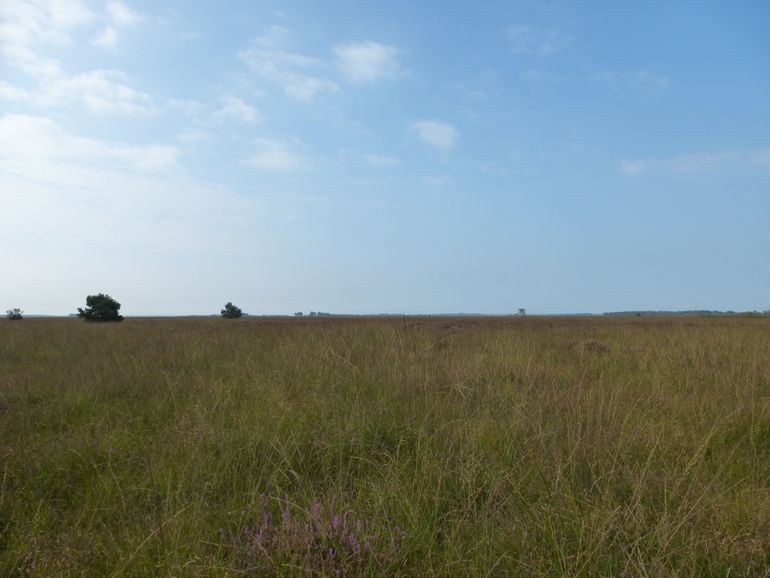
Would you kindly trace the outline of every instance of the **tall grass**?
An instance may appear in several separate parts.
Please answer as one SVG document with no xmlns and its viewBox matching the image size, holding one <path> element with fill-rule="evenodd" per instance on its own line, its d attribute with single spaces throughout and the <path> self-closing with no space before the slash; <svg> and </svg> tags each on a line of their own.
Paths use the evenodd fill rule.
<svg viewBox="0 0 770 578">
<path fill-rule="evenodd" d="M 84 324 L 72 319 L 0 322 L 0 575 L 303 575 L 760 576 L 770 574 L 770 322 L 767 318 L 595 319 L 268 319 L 130 319 L 119 325 Z"/>
</svg>

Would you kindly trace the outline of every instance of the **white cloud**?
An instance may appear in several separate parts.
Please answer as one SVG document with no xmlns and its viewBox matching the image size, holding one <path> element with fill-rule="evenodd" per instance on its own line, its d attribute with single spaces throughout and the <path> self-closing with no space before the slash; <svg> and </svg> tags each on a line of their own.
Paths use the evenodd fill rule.
<svg viewBox="0 0 770 578">
<path fill-rule="evenodd" d="M 92 39 L 91 43 L 94 45 L 112 49 L 116 47 L 118 40 L 118 33 L 116 29 L 111 26 L 106 26 L 97 36 Z"/>
<path fill-rule="evenodd" d="M 140 14 L 135 11 L 122 2 L 114 0 L 111 0 L 106 3 L 105 11 L 110 21 L 117 26 L 132 26 L 140 22 L 143 18 Z"/>
<path fill-rule="evenodd" d="M 210 135 L 206 132 L 198 129 L 189 129 L 178 134 L 176 139 L 180 142 L 188 144 L 203 142 L 209 139 Z"/>
<path fill-rule="evenodd" d="M 563 35 L 555 29 L 542 29 L 525 25 L 510 25 L 507 30 L 507 37 L 511 53 L 517 56 L 534 56 L 547 57 L 557 53 L 565 49 L 571 44 L 571 40 Z"/>
<path fill-rule="evenodd" d="M 295 52 L 291 52 L 287 48 L 291 43 L 291 33 L 285 28 L 278 26 L 271 26 L 260 36 L 255 38 L 249 47 L 239 53 L 239 57 L 253 73 L 268 81 L 279 85 L 287 95 L 300 100 L 308 101 L 325 92 L 334 93 L 339 89 L 335 83 L 314 72 L 323 68 L 323 62 L 315 58 Z"/>
<path fill-rule="evenodd" d="M 75 28 L 91 21 L 95 15 L 81 0 L 4 0 L 0 4 L 0 36 L 6 43 L 17 44 L 23 44 L 33 40 L 41 40 L 49 44 L 61 44 L 69 41 L 69 33 Z"/>
<path fill-rule="evenodd" d="M 33 76 L 38 75 L 46 76 L 60 73 L 60 63 L 54 59 L 40 55 L 40 50 L 60 47 L 71 42 L 71 34 L 74 29 L 91 21 L 95 15 L 79 0 L 3 0 L 0 4 L 0 57 L 16 69 Z"/>
<path fill-rule="evenodd" d="M 215 117 L 253 124 L 259 121 L 261 117 L 257 109 L 249 105 L 240 98 L 232 96 L 224 96 L 220 98 L 221 106 L 214 114 Z"/>
<path fill-rule="evenodd" d="M 58 60 L 46 54 L 72 41 L 71 33 L 94 20 L 95 14 L 78 0 L 3 0 L 0 4 L 0 58 L 12 67 L 28 76 L 31 86 L 13 87 L 4 83 L 0 98 L 21 101 L 43 107 L 75 102 L 82 104 L 90 111 L 102 114 L 145 114 L 153 111 L 150 96 L 129 86 L 126 75 L 118 71 L 106 70 L 94 70 L 73 74 L 66 72 Z M 117 35 L 106 30 L 93 41 L 106 46 L 115 46 Z M 131 20 L 132 11 L 121 13 L 119 9 L 115 16 L 122 24 Z"/>
<path fill-rule="evenodd" d="M 79 103 L 91 112 L 98 114 L 151 114 L 154 110 L 151 98 L 148 94 L 138 91 L 125 83 L 126 75 L 119 71 L 109 70 L 94 70 L 89 72 L 72 75 L 58 75 L 41 82 L 37 90 L 28 90 L 0 81 L 0 99 L 22 102 L 43 107 L 55 106 L 68 103 Z"/>
<path fill-rule="evenodd" d="M 176 147 L 164 145 L 133 146 L 74 136 L 48 118 L 25 115 L 7 115 L 0 118 L 0 157 L 9 164 L 4 168 L 11 173 L 17 172 L 15 166 L 39 165 L 38 179 L 45 174 L 50 164 L 59 167 L 71 164 L 94 166 L 99 166 L 104 168 L 129 167 L 134 170 L 149 171 L 167 170 L 175 167 L 180 152 Z"/>
<path fill-rule="evenodd" d="M 258 151 L 248 159 L 247 164 L 257 169 L 266 171 L 279 172 L 289 172 L 308 168 L 309 164 L 303 156 L 293 151 L 294 144 L 286 141 L 267 139 L 257 139 Z"/>
<path fill-rule="evenodd" d="M 205 108 L 204 104 L 194 99 L 186 99 L 166 98 L 164 102 L 169 107 L 180 111 L 189 116 L 193 116 L 198 114 L 204 110 Z"/>
<path fill-rule="evenodd" d="M 209 260 L 215 270 L 221 252 L 244 244 L 245 239 L 254 238 L 263 212 L 256 200 L 235 193 L 221 185 L 204 183 L 188 177 L 176 161 L 179 153 L 175 147 L 159 144 L 136 146 L 81 137 L 44 117 L 0 115 L 0 236 L 0 245 L 14 247 L 9 283 L 23 286 L 32 279 L 79 287 L 76 294 L 85 289 L 81 286 L 110 277 L 119 280 L 149 276 L 141 282 L 151 284 L 155 266 L 158 272 L 173 271 L 169 278 L 185 274 L 185 266 L 174 263 Z"/>
<path fill-rule="evenodd" d="M 92 39 L 91 44 L 114 50 L 119 40 L 119 29 L 133 26 L 142 21 L 144 17 L 140 14 L 132 9 L 122 2 L 111 0 L 106 3 L 105 10 L 105 17 L 108 23 L 98 35 Z"/>
<path fill-rule="evenodd" d="M 31 95 L 26 90 L 6 82 L 0 80 L 0 99 L 18 102 L 28 101 L 31 99 Z"/>
<path fill-rule="evenodd" d="M 325 92 L 336 92 L 338 89 L 337 85 L 330 81 L 320 78 L 299 74 L 285 74 L 283 77 L 285 91 L 288 95 L 298 99 L 308 101 L 313 99 L 317 94 Z"/>
<path fill-rule="evenodd" d="M 148 94 L 137 91 L 125 83 L 126 75 L 120 71 L 104 70 L 96 70 L 74 75 L 50 81 L 37 99 L 44 104 L 57 104 L 67 102 L 82 102 L 90 112 L 102 114 L 147 114 L 153 111 L 152 100 Z"/>
<path fill-rule="evenodd" d="M 334 48 L 337 66 L 349 82 L 370 82 L 384 78 L 394 78 L 400 73 L 401 69 L 398 59 L 399 51 L 394 47 L 371 42 L 353 42 L 344 45 L 340 45 Z"/>
<path fill-rule="evenodd" d="M 456 129 L 450 124 L 436 120 L 424 120 L 411 123 L 412 130 L 418 135 L 418 137 L 428 144 L 436 148 L 443 150 L 447 150 L 454 145 L 458 137 Z"/>
<path fill-rule="evenodd" d="M 92 39 L 91 43 L 104 48 L 113 49 L 117 46 L 120 35 L 119 29 L 133 26 L 142 21 L 144 17 L 123 3 L 118 1 L 110 1 L 106 3 L 105 12 L 106 19 L 108 23 L 98 35 Z"/>
<path fill-rule="evenodd" d="M 79 0 L 55 0 L 41 1 L 31 2 L 42 7 L 47 7 L 50 11 L 51 21 L 56 27 L 67 28 L 71 28 L 86 23 L 92 19 L 94 15 L 87 5 Z M 16 3 L 11 0 L 11 4 Z"/>
<path fill-rule="evenodd" d="M 398 165 L 401 161 L 395 157 L 379 155 L 375 154 L 367 154 L 363 156 L 367 162 L 371 165 L 377 167 L 390 167 Z"/>
</svg>

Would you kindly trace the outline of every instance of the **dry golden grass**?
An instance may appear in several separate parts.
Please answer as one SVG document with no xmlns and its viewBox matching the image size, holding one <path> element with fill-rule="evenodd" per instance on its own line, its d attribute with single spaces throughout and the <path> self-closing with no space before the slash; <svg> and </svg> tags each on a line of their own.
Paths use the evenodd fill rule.
<svg viewBox="0 0 770 578">
<path fill-rule="evenodd" d="M 159 319 L 130 319 L 115 325 L 93 325 L 66 318 L 0 322 L 0 575 L 298 575 L 340 572 L 344 575 L 699 576 L 762 576 L 770 574 L 770 318 L 541 318 Z M 356 530 L 360 550 L 334 528 L 345 511 L 370 526 Z M 269 528 L 260 534 L 265 512 L 271 513 Z"/>
</svg>

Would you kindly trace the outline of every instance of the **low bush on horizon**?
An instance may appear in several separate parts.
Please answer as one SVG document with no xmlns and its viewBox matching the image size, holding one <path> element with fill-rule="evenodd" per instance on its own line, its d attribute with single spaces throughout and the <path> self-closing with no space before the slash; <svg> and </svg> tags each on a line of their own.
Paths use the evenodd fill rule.
<svg viewBox="0 0 770 578">
<path fill-rule="evenodd" d="M 770 324 L 768 317 L 670 318 L 317 318 L 277 319 L 245 318 L 233 324 L 213 319 L 129 319 L 119 324 L 84 324 L 72 319 L 28 319 L 19 324 L 0 320 L 0 575 L 223 576 L 227 575 L 580 576 L 767 576 L 770 570 Z"/>
</svg>

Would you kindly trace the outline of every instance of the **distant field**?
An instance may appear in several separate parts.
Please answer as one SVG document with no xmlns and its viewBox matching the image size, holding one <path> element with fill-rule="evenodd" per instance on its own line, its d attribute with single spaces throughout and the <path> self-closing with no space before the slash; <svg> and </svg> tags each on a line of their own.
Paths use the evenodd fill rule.
<svg viewBox="0 0 770 578">
<path fill-rule="evenodd" d="M 770 571 L 770 318 L 441 318 L 191 319 L 130 319 L 115 325 L 86 324 L 74 319 L 32 319 L 0 322 L 0 575 L 177 576 L 271 575 L 612 576 L 766 576 Z"/>
</svg>

